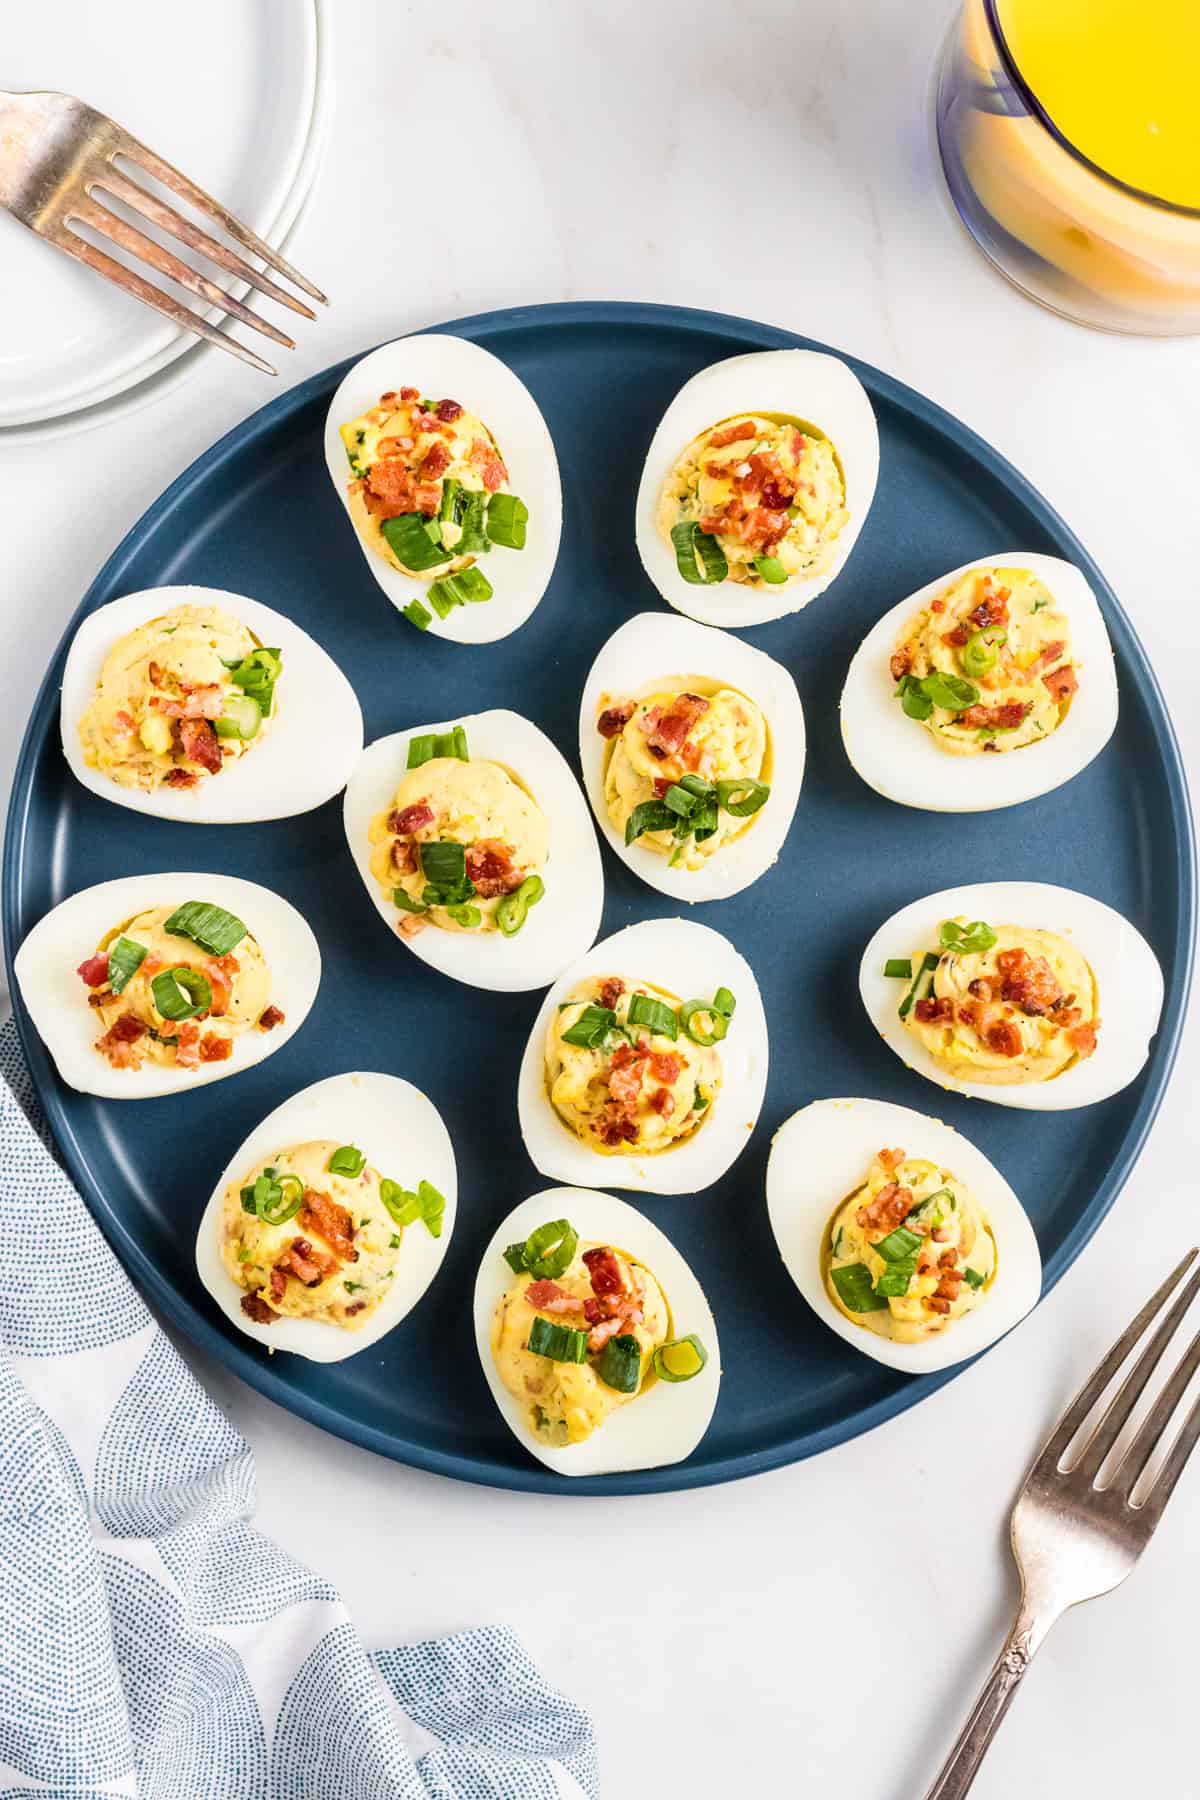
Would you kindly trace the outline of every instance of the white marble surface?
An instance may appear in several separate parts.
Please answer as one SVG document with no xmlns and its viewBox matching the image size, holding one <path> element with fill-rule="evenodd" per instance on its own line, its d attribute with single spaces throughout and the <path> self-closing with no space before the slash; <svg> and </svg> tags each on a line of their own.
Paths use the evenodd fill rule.
<svg viewBox="0 0 1200 1800">
<path fill-rule="evenodd" d="M 873 360 L 958 412 L 1025 470 L 1074 525 L 1122 595 L 1157 666 L 1191 761 L 1200 745 L 1196 392 L 1200 345 L 1093 337 L 1035 309 L 1000 282 L 969 246 L 942 199 L 927 130 L 930 72 L 948 11 L 946 0 L 745 1 L 513 0 L 501 10 L 363 0 L 342 20 L 333 143 L 293 254 L 336 298 L 334 309 L 287 364 L 287 380 L 408 327 L 513 302 L 599 297 L 681 302 L 776 321 Z M 551 1672 L 593 1710 L 602 1735 L 606 1794 L 723 1795 L 741 1788 L 858 1800 L 905 1800 L 919 1795 L 992 1655 L 1016 1598 L 1004 1534 L 1010 1497 L 1034 1445 L 1097 1356 L 1197 1230 L 1194 1173 L 1200 1153 L 1196 1024 L 1146 1153 L 1110 1219 L 1047 1304 L 994 1354 L 916 1411 L 821 1459 L 746 1483 L 674 1497 L 566 1502 L 478 1490 L 415 1474 L 320 1435 L 209 1366 L 201 1371 L 258 1452 L 262 1523 L 338 1582 L 370 1643 L 496 1618 L 512 1620 Z M 1194 1616 L 1200 1592 L 1200 1470 L 1189 1473 L 1146 1563 L 1114 1597 L 1067 1619 L 1049 1641 L 975 1790 L 981 1800 L 1068 1793 L 1185 1792 L 1193 1770 Z M 0 449 L 6 649 L 0 676 L 0 767 L 7 779 L 37 676 L 94 569 L 164 484 L 268 394 L 262 379 L 213 357 L 186 387 L 152 410 L 45 452 Z M 412 200 L 379 210 L 391 177 L 410 198 L 412 155 L 431 176 L 415 259 Z M 166 8 L 162 28 L 184 44 L 189 15 Z"/>
</svg>

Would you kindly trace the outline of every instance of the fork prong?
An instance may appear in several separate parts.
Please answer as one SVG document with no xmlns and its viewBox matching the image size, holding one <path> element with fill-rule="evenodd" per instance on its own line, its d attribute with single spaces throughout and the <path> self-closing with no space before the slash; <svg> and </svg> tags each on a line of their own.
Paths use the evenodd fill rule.
<svg viewBox="0 0 1200 1800">
<path fill-rule="evenodd" d="M 1200 1289 L 1200 1267 L 1198 1267 L 1174 1300 L 1151 1339 L 1106 1407 L 1073 1467 L 1073 1473 L 1084 1479 L 1094 1480 L 1112 1449 L 1165 1352 L 1175 1332 Z"/>
<path fill-rule="evenodd" d="M 1191 1407 L 1164 1463 L 1141 1507 L 1136 1512 L 1148 1534 L 1155 1529 L 1178 1481 L 1200 1437 L 1200 1398 Z"/>
<path fill-rule="evenodd" d="M 1155 1318 L 1191 1265 L 1198 1252 L 1192 1248 L 1135 1317 L 1127 1329 L 1113 1346 L 1069 1406 L 1042 1450 L 1035 1467 L 1054 1470 L 1082 1424 L 1121 1365 Z"/>
<path fill-rule="evenodd" d="M 171 252 L 93 199 L 89 206 L 76 208 L 71 216 L 88 225 L 180 285 L 209 303 L 262 333 L 284 348 L 295 348 L 294 341 L 270 322 L 258 316 L 237 299 Z"/>
<path fill-rule="evenodd" d="M 310 321 L 317 316 L 308 306 L 264 275 L 241 257 L 111 165 L 90 185 L 89 192 L 98 188 L 109 192 L 150 221 L 192 249 L 202 253 L 229 273 Z"/>
<path fill-rule="evenodd" d="M 123 134 L 114 153 L 140 166 L 149 174 L 219 223 L 228 234 L 319 303 L 328 304 L 327 297 L 269 245 L 211 196 L 175 167 L 160 157 L 140 141 L 127 134 Z"/>
<path fill-rule="evenodd" d="M 1200 1332 L 1197 1333 L 1125 1452 L 1109 1488 L 1127 1499 L 1167 1430 L 1178 1405 L 1200 1365 Z"/>
<path fill-rule="evenodd" d="M 91 268 L 101 275 L 177 324 L 221 348 L 264 373 L 274 376 L 277 370 L 251 350 L 216 328 L 182 304 L 68 228 L 61 226 L 44 234 L 46 240 Z"/>
</svg>

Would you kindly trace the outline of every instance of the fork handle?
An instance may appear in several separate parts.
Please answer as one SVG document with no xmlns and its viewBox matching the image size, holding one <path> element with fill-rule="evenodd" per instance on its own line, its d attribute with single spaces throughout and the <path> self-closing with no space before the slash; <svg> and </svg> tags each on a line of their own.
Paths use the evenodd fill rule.
<svg viewBox="0 0 1200 1800">
<path fill-rule="evenodd" d="M 945 1764 L 925 1795 L 925 1800 L 963 1800 L 973 1783 L 984 1756 L 1008 1710 L 1035 1653 L 1053 1620 L 1039 1623 L 1023 1606 Z"/>
</svg>

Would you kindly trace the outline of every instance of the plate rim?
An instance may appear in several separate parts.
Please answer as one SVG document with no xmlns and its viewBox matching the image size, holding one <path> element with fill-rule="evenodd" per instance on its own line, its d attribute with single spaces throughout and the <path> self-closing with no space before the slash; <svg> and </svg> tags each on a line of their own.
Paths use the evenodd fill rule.
<svg viewBox="0 0 1200 1800">
<path fill-rule="evenodd" d="M 497 1467 L 386 1433 L 364 1420 L 346 1417 L 320 1398 L 291 1387 L 265 1362 L 231 1339 L 170 1285 L 90 1180 L 87 1160 L 65 1110 L 49 1058 L 16 991 L 11 973 L 25 859 L 25 825 L 33 794 L 32 770 L 48 718 L 52 738 L 56 729 L 55 697 L 67 647 L 83 615 L 117 595 L 126 563 L 213 468 L 319 397 L 333 393 L 344 372 L 367 351 L 360 351 L 304 379 L 239 422 L 191 462 L 132 525 L 93 579 L 69 620 L 34 700 L 16 763 L 6 821 L 0 902 L 5 964 L 17 1028 L 38 1098 L 62 1159 L 94 1220 L 138 1287 L 191 1342 L 268 1398 L 311 1424 L 407 1466 L 492 1488 L 579 1496 L 661 1493 L 714 1485 L 780 1468 L 850 1441 L 911 1408 L 972 1367 L 976 1358 L 935 1374 L 899 1380 L 895 1390 L 852 1414 L 799 1436 L 786 1435 L 712 1463 L 670 1465 L 616 1476 L 557 1478 L 536 1464 Z M 1108 621 L 1135 671 L 1165 772 L 1179 865 L 1179 915 L 1173 952 L 1176 979 L 1166 993 L 1160 1027 L 1143 1075 L 1143 1089 L 1119 1154 L 1099 1185 L 1089 1215 L 1072 1226 L 1057 1253 L 1044 1263 L 1041 1304 L 1105 1220 L 1136 1163 L 1166 1095 L 1184 1026 L 1196 954 L 1197 890 L 1196 839 L 1184 764 L 1165 697 L 1136 630 L 1095 561 L 1049 500 L 987 440 L 936 402 L 864 360 L 781 327 L 718 312 L 651 302 L 590 300 L 544 303 L 480 312 L 418 328 L 478 338 L 494 349 L 513 333 L 582 326 L 636 328 L 722 338 L 745 349 L 814 348 L 844 358 L 871 394 L 898 408 L 991 471 L 1062 544 L 1094 583 Z"/>
</svg>

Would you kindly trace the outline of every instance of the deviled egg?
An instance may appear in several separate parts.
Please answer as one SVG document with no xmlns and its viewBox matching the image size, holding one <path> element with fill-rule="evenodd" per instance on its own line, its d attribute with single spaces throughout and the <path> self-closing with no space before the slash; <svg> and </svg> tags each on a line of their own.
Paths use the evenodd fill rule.
<svg viewBox="0 0 1200 1800">
<path fill-rule="evenodd" d="M 1111 645 L 1095 596 L 1079 568 L 1060 559 L 1018 550 L 968 564 L 934 580 L 887 612 L 867 635 L 851 663 L 841 699 L 842 733 L 848 757 L 860 776 L 882 796 L 915 808 L 949 812 L 981 811 L 1016 804 L 1047 793 L 1080 773 L 1104 747 L 1118 722 L 1118 693 Z"/>
<path fill-rule="evenodd" d="M 678 617 L 642 613 L 623 624 L 599 651 L 584 688 L 579 723 L 581 765 L 591 806 L 611 847 L 636 874 L 661 892 L 691 902 L 730 896 L 748 886 L 776 861 L 794 817 L 805 766 L 805 727 L 800 701 L 792 676 L 778 662 L 729 635 Z"/>
<path fill-rule="evenodd" d="M 13 959 L 19 993 L 64 1082 L 79 1091 L 114 1098 L 142 1099 L 186 1090 L 241 1071 L 269 1055 L 289 1039 L 304 1021 L 316 996 L 322 967 L 316 938 L 300 914 L 277 894 L 256 884 L 223 875 L 173 872 L 126 877 L 74 893 L 34 925 Z"/>
<path fill-rule="evenodd" d="M 646 1217 L 609 1193 L 558 1186 L 526 1198 L 499 1226 L 483 1256 L 473 1295 L 477 1345 L 486 1380 L 504 1420 L 531 1456 L 565 1476 L 590 1476 L 675 1464 L 692 1453 L 708 1428 L 717 1400 L 721 1371 L 716 1326 L 702 1289 L 680 1253 Z"/>
<path fill-rule="evenodd" d="M 496 710 L 391 735 L 368 746 L 346 789 L 343 821 L 351 854 L 379 914 L 416 955 L 454 978 L 482 988 L 513 991 L 544 986 L 587 949 L 597 934 L 603 903 L 603 879 L 598 845 L 579 786 L 564 758 L 538 728 L 515 712 Z"/>
<path fill-rule="evenodd" d="M 1037 1303 L 1041 1288 L 1041 1261 L 1036 1236 L 1018 1197 L 979 1148 L 936 1119 L 901 1106 L 867 1099 L 826 1099 L 811 1104 L 790 1116 L 774 1137 L 767 1170 L 767 1201 L 771 1226 L 787 1270 L 813 1311 L 851 1346 L 895 1369 L 914 1374 L 932 1372 L 973 1356 L 1010 1330 Z"/>
<path fill-rule="evenodd" d="M 139 812 L 194 823 L 233 824 L 293 816 L 321 805 L 344 786 L 363 746 L 362 717 L 354 691 L 332 659 L 294 621 L 248 597 L 203 587 L 171 586 L 127 595 L 88 614 L 74 635 L 64 671 L 60 715 L 63 753 L 74 775 L 90 792 Z"/>
<path fill-rule="evenodd" d="M 393 604 L 417 628 L 461 642 L 488 642 L 508 635 L 529 617 L 544 593 L 556 562 L 561 526 L 561 489 L 553 445 L 536 401 L 508 366 L 471 340 L 425 332 L 383 345 L 355 364 L 340 384 L 330 405 L 325 434 L 326 465 L 374 576 Z"/>
<path fill-rule="evenodd" d="M 873 500 L 879 463 L 878 432 L 871 404 L 861 383 L 841 358 L 815 351 L 788 349 L 737 356 L 703 369 L 682 388 L 666 411 L 649 448 L 637 499 L 636 535 L 643 566 L 660 593 L 677 610 L 713 626 L 749 627 L 800 609 L 832 583 L 849 556 Z"/>
<path fill-rule="evenodd" d="M 609 1185 L 663 1194 L 700 1192 L 721 1177 L 745 1147 L 762 1106 L 768 1062 L 766 1021 L 757 984 L 749 965 L 720 933 L 681 918 L 635 923 L 595 946 L 551 988 L 535 1021 L 521 1066 L 518 1095 L 520 1126 L 529 1155 L 542 1174 L 582 1184 L 602 1173 Z"/>
<path fill-rule="evenodd" d="M 438 1270 L 452 1234 L 456 1209 L 456 1166 L 449 1134 L 432 1102 L 411 1083 L 386 1073 L 358 1072 L 325 1079 L 292 1095 L 257 1126 L 229 1161 L 205 1208 L 196 1242 L 196 1266 L 204 1286 L 232 1323 L 270 1349 L 290 1351 L 316 1361 L 337 1362 L 377 1342 L 417 1304 Z"/>
<path fill-rule="evenodd" d="M 1011 1106 L 1057 1111 L 1105 1099 L 1131 1083 L 1145 1063 L 1162 1009 L 1162 972 L 1150 945 L 1122 915 L 1087 895 L 1042 883 L 998 882 L 947 890 L 911 903 L 880 926 L 863 955 L 859 985 L 866 1011 L 885 1041 L 907 1065 L 948 1089 Z"/>
</svg>

